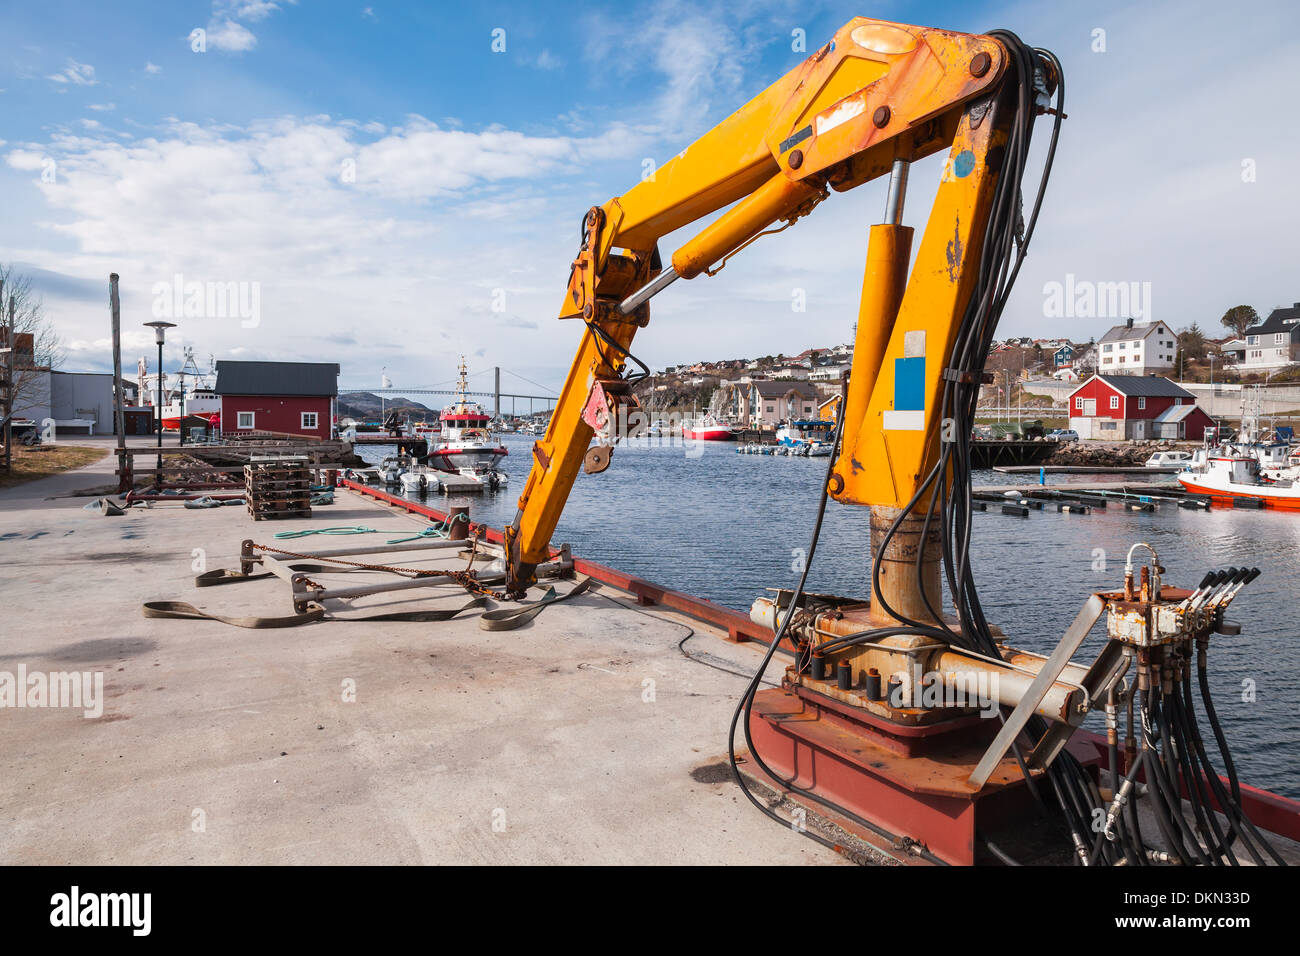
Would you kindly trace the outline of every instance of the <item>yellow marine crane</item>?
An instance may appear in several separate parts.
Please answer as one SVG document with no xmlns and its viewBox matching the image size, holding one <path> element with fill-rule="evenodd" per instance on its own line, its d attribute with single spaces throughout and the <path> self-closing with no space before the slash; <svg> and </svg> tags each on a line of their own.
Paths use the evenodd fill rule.
<svg viewBox="0 0 1300 956">
<path fill-rule="evenodd" d="M 624 374 L 635 332 L 649 323 L 649 300 L 677 280 L 712 274 L 758 237 L 790 227 L 830 195 L 888 175 L 885 222 L 871 225 L 853 356 L 804 571 L 796 588 L 754 601 L 750 619 L 771 627 L 772 639 L 733 715 L 728 748 L 734 776 L 753 805 L 780 823 L 790 824 L 750 790 L 745 774 L 831 812 L 831 819 L 890 853 L 904 852 L 937 863 L 972 863 L 981 851 L 1014 863 L 989 833 L 1024 814 L 1029 799 L 1060 813 L 1077 863 L 1131 865 L 1282 860 L 1252 824 L 1211 702 L 1204 663 L 1211 633 L 1239 633 L 1222 611 L 1258 570 L 1232 568 L 1208 574 L 1195 591 L 1165 586 L 1155 549 L 1138 543 L 1129 553 L 1123 590 L 1091 594 L 1050 657 L 1008 648 L 985 618 L 971 569 L 970 440 L 987 353 L 1037 221 L 1064 114 L 1064 78 L 1058 58 L 1002 30 L 979 36 L 860 18 L 845 24 L 826 45 L 630 191 L 586 212 L 559 317 L 584 323 L 579 346 L 505 536 L 506 592 L 519 597 L 533 584 L 580 466 L 593 473 L 607 469 L 637 376 Z M 870 507 L 871 595 L 867 601 L 804 592 L 828 499 Z M 911 269 L 913 230 L 901 223 L 910 164 L 946 150 L 941 181 Z M 1229 776 L 1221 778 L 1200 740 L 1189 681 L 1194 658 L 1206 711 Z M 1054 118 L 1036 189 L 1024 190 L 1032 130 L 1043 114 Z M 1136 810 L 1138 774 L 1144 774 L 1163 849 L 1144 839 Z M 657 248 L 661 237 L 722 211 L 664 263 Z M 1091 666 L 1071 660 L 1104 612 L 1108 639 Z M 760 690 L 764 673 L 779 648 L 794 652 L 780 687 Z M 1077 732 L 1087 712 L 1106 709 L 1107 738 Z M 750 751 L 742 773 L 735 743 L 739 727 Z M 1127 705 L 1128 733 L 1120 759 L 1119 712 Z M 1151 554 L 1137 579 L 1133 555 L 1142 546 Z M 840 844 L 801 826 L 799 831 L 831 848 Z M 1226 810 L 1226 829 L 1215 822 L 1213 806 Z M 1189 781 L 1190 821 L 1179 789 Z"/>
<path fill-rule="evenodd" d="M 634 334 L 649 322 L 648 300 L 673 282 L 709 272 L 760 235 L 792 224 L 835 191 L 845 191 L 887 174 L 890 178 L 885 222 L 871 227 L 852 369 L 845 402 L 842 450 L 832 476 L 830 493 L 839 501 L 868 505 L 890 517 L 914 499 L 938 459 L 943 415 L 936 414 L 962 323 L 978 287 L 990 216 L 1009 145 L 1026 82 L 1044 92 L 1058 80 L 1052 61 L 1011 63 L 1006 40 L 858 18 L 841 27 L 832 40 L 633 189 L 587 212 L 559 316 L 587 326 L 544 437 L 538 441 L 514 522 L 506 530 L 509 590 L 518 593 L 532 583 L 534 568 L 549 556 L 548 546 L 580 466 L 598 472 L 609 465 L 609 447 L 589 448 L 596 424 L 612 419 L 630 400 L 622 375 Z M 938 194 L 908 283 L 912 229 L 901 224 L 909 164 L 945 149 L 948 153 Z M 731 205 L 662 264 L 657 245 L 660 237 Z M 924 597 L 933 601 L 939 584 L 936 553 L 924 594 L 909 602 L 896 595 L 901 614 L 920 614 Z"/>
</svg>

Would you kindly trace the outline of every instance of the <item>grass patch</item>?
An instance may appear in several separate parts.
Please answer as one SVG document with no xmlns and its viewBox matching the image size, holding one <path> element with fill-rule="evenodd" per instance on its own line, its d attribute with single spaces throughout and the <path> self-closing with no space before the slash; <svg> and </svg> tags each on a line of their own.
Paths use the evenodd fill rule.
<svg viewBox="0 0 1300 956">
<path fill-rule="evenodd" d="M 12 468 L 8 473 L 4 471 L 0 459 L 0 488 L 10 487 L 82 467 L 97 461 L 106 456 L 110 451 L 106 448 L 67 445 L 59 444 L 28 447 L 15 444 L 13 449 Z"/>
</svg>

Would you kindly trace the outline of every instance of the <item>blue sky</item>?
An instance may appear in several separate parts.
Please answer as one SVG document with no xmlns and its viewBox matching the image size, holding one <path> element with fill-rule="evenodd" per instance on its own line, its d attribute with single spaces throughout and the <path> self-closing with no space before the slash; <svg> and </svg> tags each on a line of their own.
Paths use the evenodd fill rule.
<svg viewBox="0 0 1300 956">
<path fill-rule="evenodd" d="M 1151 283 L 1154 318 L 1213 327 L 1224 310 L 1243 301 L 1262 311 L 1300 299 L 1296 104 L 1300 19 L 1289 4 L 1094 4 L 1061 10 L 1040 4 L 833 3 L 441 4 L 241 0 L 99 3 L 48 2 L 0 7 L 0 259 L 30 272 L 68 347 L 67 369 L 103 368 L 109 362 L 106 275 L 122 274 L 127 367 L 149 342 L 138 325 L 152 318 L 160 282 L 256 283 L 259 319 L 184 318 L 172 341 L 221 358 L 292 358 L 342 362 L 345 384 L 377 384 L 382 366 L 399 385 L 447 381 L 462 350 L 476 369 L 496 364 L 544 383 L 559 383 L 578 332 L 554 320 L 583 211 L 637 184 L 645 159 L 661 163 L 801 61 L 791 31 L 804 30 L 810 52 L 855 14 L 974 32 L 1004 25 L 1066 61 L 1070 118 L 1036 243 L 1001 331 L 1088 339 L 1112 324 L 1108 318 L 1048 318 L 1043 287 L 1066 279 Z M 757 243 L 716 278 L 680 283 L 660 297 L 637 350 L 653 365 L 805 349 L 847 340 L 854 319 L 867 228 L 880 217 L 884 186 L 874 183 L 827 203 L 790 233 Z M 938 175 L 937 166 L 917 165 L 906 220 L 921 227 Z M 806 291 L 807 313 L 790 310 L 795 288 Z M 206 30 L 206 51 L 192 51 L 193 29 Z M 504 29 L 505 52 L 492 51 L 494 29 Z M 668 253 L 690 233 L 665 239 Z"/>
</svg>

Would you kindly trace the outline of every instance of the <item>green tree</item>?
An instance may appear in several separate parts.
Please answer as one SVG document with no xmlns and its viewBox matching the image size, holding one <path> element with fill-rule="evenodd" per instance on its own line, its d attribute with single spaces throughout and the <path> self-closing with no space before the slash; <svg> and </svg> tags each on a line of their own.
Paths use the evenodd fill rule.
<svg viewBox="0 0 1300 956">
<path fill-rule="evenodd" d="M 1175 360 L 1176 371 L 1181 375 L 1187 362 L 1204 363 L 1209 351 L 1209 345 L 1204 334 L 1196 322 L 1176 335 L 1178 345 Z"/>
<path fill-rule="evenodd" d="M 1221 320 L 1222 326 L 1231 330 L 1236 338 L 1244 337 L 1247 329 L 1259 323 L 1259 316 L 1253 307 L 1246 305 L 1237 305 L 1227 310 Z"/>
</svg>

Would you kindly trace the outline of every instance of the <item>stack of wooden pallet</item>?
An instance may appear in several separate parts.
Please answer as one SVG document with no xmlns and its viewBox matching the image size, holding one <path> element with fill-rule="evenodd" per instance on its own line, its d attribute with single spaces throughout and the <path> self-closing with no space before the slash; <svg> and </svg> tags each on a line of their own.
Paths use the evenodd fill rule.
<svg viewBox="0 0 1300 956">
<path fill-rule="evenodd" d="M 254 456 L 244 468 L 247 510 L 254 519 L 311 516 L 311 470 L 306 456 Z"/>
</svg>

